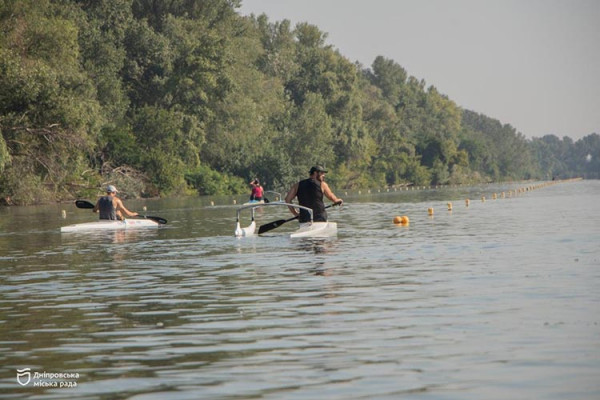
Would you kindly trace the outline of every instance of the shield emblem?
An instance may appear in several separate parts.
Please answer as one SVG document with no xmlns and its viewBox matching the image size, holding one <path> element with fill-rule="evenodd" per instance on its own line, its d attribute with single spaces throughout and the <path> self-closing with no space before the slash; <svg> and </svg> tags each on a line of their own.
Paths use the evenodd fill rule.
<svg viewBox="0 0 600 400">
<path fill-rule="evenodd" d="M 24 386 L 28 384 L 30 382 L 31 378 L 30 368 L 25 368 L 23 369 L 17 369 L 17 381 L 20 385 Z"/>
</svg>

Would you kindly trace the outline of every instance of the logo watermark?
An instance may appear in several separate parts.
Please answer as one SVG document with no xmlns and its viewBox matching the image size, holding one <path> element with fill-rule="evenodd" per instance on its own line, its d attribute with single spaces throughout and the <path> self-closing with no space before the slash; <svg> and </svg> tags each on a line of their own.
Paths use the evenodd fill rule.
<svg viewBox="0 0 600 400">
<path fill-rule="evenodd" d="M 22 369 L 17 369 L 17 381 L 20 385 L 25 386 L 29 383 L 31 379 L 31 375 L 30 368 L 24 368 Z"/>
<path fill-rule="evenodd" d="M 79 378 L 79 373 L 75 372 L 45 372 L 31 371 L 31 368 L 23 368 L 21 369 L 17 369 L 16 379 L 19 385 L 24 386 L 50 388 L 73 388 L 77 387 L 77 381 Z"/>
</svg>

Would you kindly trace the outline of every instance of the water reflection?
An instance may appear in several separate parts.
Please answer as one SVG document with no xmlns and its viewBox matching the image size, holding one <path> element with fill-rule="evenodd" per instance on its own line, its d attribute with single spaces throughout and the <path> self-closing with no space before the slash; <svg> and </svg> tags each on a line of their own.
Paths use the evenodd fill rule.
<svg viewBox="0 0 600 400">
<path fill-rule="evenodd" d="M 328 255 L 335 254 L 336 250 L 337 238 L 304 238 L 294 243 L 297 248 L 308 253 L 308 256 L 313 258 L 312 264 L 314 265 L 308 270 L 313 274 L 321 276 L 332 276 L 335 270 L 328 263 Z"/>
<path fill-rule="evenodd" d="M 155 239 L 158 235 L 158 228 L 150 228 L 146 229 L 118 229 L 102 231 L 92 231 L 61 233 L 61 239 L 64 244 L 69 244 L 85 242 L 88 243 L 111 243 L 115 244 L 134 243 L 140 240 L 150 240 Z"/>
</svg>

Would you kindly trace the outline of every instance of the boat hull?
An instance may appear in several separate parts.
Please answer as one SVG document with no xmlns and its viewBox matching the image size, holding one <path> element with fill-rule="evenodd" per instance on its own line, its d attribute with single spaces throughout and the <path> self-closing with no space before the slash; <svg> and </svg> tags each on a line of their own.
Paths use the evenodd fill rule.
<svg viewBox="0 0 600 400">
<path fill-rule="evenodd" d="M 265 201 L 263 200 L 257 201 L 259 200 L 252 200 L 250 201 L 242 204 L 245 205 L 252 205 L 265 204 Z"/>
<path fill-rule="evenodd" d="M 70 232 L 91 231 L 99 231 L 114 230 L 129 229 L 152 228 L 158 227 L 158 223 L 149 219 L 126 219 L 122 221 L 106 220 L 77 224 L 61 227 L 61 231 L 66 233 Z"/>
<path fill-rule="evenodd" d="M 292 238 L 298 238 L 313 237 L 317 238 L 330 237 L 337 236 L 337 223 L 333 222 L 315 222 L 311 223 L 301 224 L 299 229 L 289 235 Z"/>
</svg>

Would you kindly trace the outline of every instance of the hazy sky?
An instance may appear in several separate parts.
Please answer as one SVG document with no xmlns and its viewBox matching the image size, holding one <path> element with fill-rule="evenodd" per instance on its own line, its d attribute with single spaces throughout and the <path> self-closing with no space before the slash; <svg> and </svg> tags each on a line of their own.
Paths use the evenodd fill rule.
<svg viewBox="0 0 600 400">
<path fill-rule="evenodd" d="M 293 23 L 306 22 L 315 25 L 328 34 L 327 43 L 338 49 L 345 57 L 369 67 L 378 55 L 391 59 L 406 69 L 408 74 L 424 80 L 464 108 L 479 112 L 513 126 L 527 137 L 540 137 L 547 134 L 571 137 L 576 140 L 592 133 L 600 133 L 600 0 L 242 0 L 241 15 L 266 13 L 271 22 L 287 19 Z"/>
</svg>

